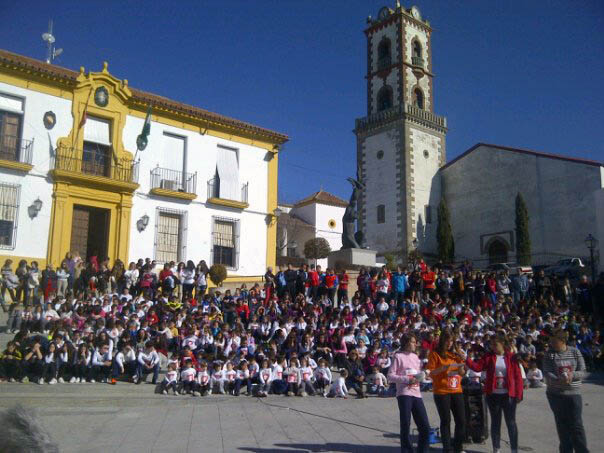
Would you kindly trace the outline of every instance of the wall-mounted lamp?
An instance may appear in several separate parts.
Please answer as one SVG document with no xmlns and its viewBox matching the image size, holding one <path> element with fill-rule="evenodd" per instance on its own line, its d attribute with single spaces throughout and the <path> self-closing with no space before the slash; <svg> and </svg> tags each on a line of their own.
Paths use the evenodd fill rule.
<svg viewBox="0 0 604 453">
<path fill-rule="evenodd" d="M 138 222 L 136 223 L 138 231 L 141 232 L 145 230 L 149 223 L 149 216 L 146 214 L 136 221 Z"/>
<path fill-rule="evenodd" d="M 42 208 L 43 204 L 43 203 L 38 197 L 28 208 L 28 213 L 30 217 L 32 219 L 36 217 Z"/>
<path fill-rule="evenodd" d="M 273 212 L 273 216 L 277 218 L 283 213 L 283 210 L 281 208 L 277 207 L 278 208 L 275 208 Z"/>
</svg>

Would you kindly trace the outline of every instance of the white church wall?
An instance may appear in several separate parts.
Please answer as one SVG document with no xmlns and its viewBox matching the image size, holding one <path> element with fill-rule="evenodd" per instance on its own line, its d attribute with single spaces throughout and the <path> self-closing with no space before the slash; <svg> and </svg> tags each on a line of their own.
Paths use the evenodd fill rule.
<svg viewBox="0 0 604 453">
<path fill-rule="evenodd" d="M 435 253 L 437 249 L 436 239 L 437 211 L 440 200 L 440 178 L 437 174 L 440 166 L 441 158 L 441 139 L 418 129 L 410 128 L 410 149 L 413 180 L 413 195 L 415 199 L 410 213 L 419 243 L 419 249 L 425 253 Z M 426 206 L 430 206 L 431 219 L 426 218 Z M 427 220 L 432 220 L 428 224 Z"/>
<path fill-rule="evenodd" d="M 451 215 L 457 258 L 488 259 L 487 251 L 481 245 L 481 239 L 495 234 L 505 238 L 515 238 L 515 198 L 520 191 L 527 205 L 530 219 L 529 224 L 534 264 L 555 261 L 557 256 L 586 256 L 584 239 L 590 230 L 595 230 L 596 220 L 593 192 L 601 186 L 601 175 L 598 167 L 551 158 L 482 146 L 452 165 L 443 169 L 442 174 L 445 195 Z M 508 261 L 515 261 L 515 245 L 509 253 Z"/>
<path fill-rule="evenodd" d="M 364 191 L 365 227 L 366 242 L 369 247 L 380 252 L 392 250 L 397 247 L 400 233 L 397 226 L 397 205 L 399 197 L 396 181 L 397 164 L 396 155 L 404 151 L 397 149 L 398 133 L 393 129 L 367 137 L 364 142 L 363 170 L 365 176 L 366 190 Z M 377 223 L 377 208 L 380 204 L 385 206 L 385 223 Z M 383 151 L 383 159 L 378 159 L 377 155 L 378 151 Z"/>
</svg>

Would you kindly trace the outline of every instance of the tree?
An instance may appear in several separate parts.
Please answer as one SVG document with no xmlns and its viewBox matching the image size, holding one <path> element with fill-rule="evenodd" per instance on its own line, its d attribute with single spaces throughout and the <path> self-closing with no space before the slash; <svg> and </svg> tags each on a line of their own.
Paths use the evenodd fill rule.
<svg viewBox="0 0 604 453">
<path fill-rule="evenodd" d="M 527 206 L 520 192 L 518 192 L 515 201 L 515 219 L 516 241 L 516 255 L 518 264 L 523 265 L 531 265 L 531 245 L 529 231 L 529 218 Z"/>
<path fill-rule="evenodd" d="M 385 254 L 384 255 L 385 263 L 388 269 L 392 271 L 395 270 L 396 266 L 396 257 L 391 253 L 387 253 Z"/>
<path fill-rule="evenodd" d="M 215 264 L 210 267 L 209 273 L 210 279 L 216 286 L 221 286 L 222 282 L 226 279 L 227 275 L 227 271 L 225 266 L 221 264 Z"/>
<path fill-rule="evenodd" d="M 454 241 L 452 233 L 452 229 L 450 223 L 450 214 L 444 198 L 443 196 L 438 208 L 437 219 L 437 233 L 438 255 L 440 260 L 445 263 L 450 263 L 454 261 L 455 252 L 454 251 Z"/>
<path fill-rule="evenodd" d="M 314 259 L 316 264 L 317 259 L 327 258 L 327 257 L 331 251 L 330 245 L 326 239 L 321 237 L 319 237 L 310 239 L 305 243 L 304 248 L 304 254 L 307 259 Z"/>
</svg>

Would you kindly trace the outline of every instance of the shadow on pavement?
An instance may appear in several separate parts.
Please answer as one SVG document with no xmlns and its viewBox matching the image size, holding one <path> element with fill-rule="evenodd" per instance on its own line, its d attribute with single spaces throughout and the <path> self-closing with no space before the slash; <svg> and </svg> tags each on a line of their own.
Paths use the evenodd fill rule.
<svg viewBox="0 0 604 453">
<path fill-rule="evenodd" d="M 368 445 L 362 445 L 346 443 L 305 444 L 296 443 L 288 444 L 279 443 L 274 445 L 281 448 L 267 448 L 245 447 L 240 447 L 239 451 L 246 451 L 256 453 L 304 453 L 319 452 L 353 453 L 370 452 L 391 453 L 400 452 L 400 446 Z M 467 449 L 463 450 L 467 453 L 481 453 L 475 450 L 471 450 Z M 439 447 L 437 450 L 440 451 Z"/>
</svg>

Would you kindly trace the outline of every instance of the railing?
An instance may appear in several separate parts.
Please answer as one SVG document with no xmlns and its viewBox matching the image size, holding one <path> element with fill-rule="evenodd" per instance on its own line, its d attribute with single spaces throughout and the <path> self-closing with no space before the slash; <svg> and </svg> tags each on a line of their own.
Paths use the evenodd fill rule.
<svg viewBox="0 0 604 453">
<path fill-rule="evenodd" d="M 388 67 L 392 64 L 390 55 L 386 55 L 379 58 L 378 57 L 377 64 L 377 70 L 379 71 L 384 69 Z"/>
<path fill-rule="evenodd" d="M 414 56 L 412 56 L 412 65 L 415 66 L 424 67 L 424 61 L 422 57 Z"/>
<path fill-rule="evenodd" d="M 213 178 L 208 181 L 207 186 L 208 199 L 212 198 L 230 200 L 244 203 L 248 203 L 248 194 L 249 182 L 242 185 L 240 195 L 240 199 L 237 199 L 231 195 L 226 195 L 223 190 L 221 194 L 221 183 L 220 178 Z"/>
<path fill-rule="evenodd" d="M 55 150 L 52 166 L 53 170 L 60 170 L 79 174 L 83 173 L 89 175 L 98 176 L 117 181 L 129 183 L 138 183 L 138 163 L 127 159 L 121 159 L 115 160 L 110 154 L 101 151 L 79 150 L 74 148 L 60 147 Z"/>
<path fill-rule="evenodd" d="M 447 124 L 446 118 L 433 113 L 410 104 L 399 105 L 365 117 L 356 119 L 355 129 L 358 131 L 363 130 L 371 126 L 385 123 L 406 117 L 419 121 L 433 127 L 446 128 Z"/>
<path fill-rule="evenodd" d="M 26 140 L 16 136 L 8 135 L 2 135 L 0 138 L 0 159 L 10 161 L 23 163 L 31 165 L 32 161 L 33 140 Z"/>
<path fill-rule="evenodd" d="M 196 187 L 197 173 L 190 173 L 164 168 L 156 167 L 150 171 L 151 179 L 151 189 L 164 189 L 179 192 L 195 194 L 196 192 Z"/>
</svg>

